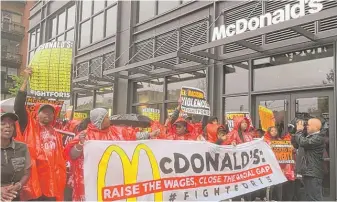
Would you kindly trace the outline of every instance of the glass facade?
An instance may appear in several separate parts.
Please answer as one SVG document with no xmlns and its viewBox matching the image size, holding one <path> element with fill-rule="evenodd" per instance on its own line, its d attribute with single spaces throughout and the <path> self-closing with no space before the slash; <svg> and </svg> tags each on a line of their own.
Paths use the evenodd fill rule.
<svg viewBox="0 0 337 202">
<path fill-rule="evenodd" d="M 63 41 L 67 40 L 74 41 L 74 35 L 68 34 L 66 37 L 66 33 L 68 33 L 74 32 L 75 18 L 76 18 L 75 13 L 76 15 L 76 7 L 75 5 L 71 5 L 71 6 L 61 10 L 62 12 L 57 15 L 52 17 L 49 21 L 49 31 L 50 29 L 48 36 L 49 41 Z"/>
<path fill-rule="evenodd" d="M 81 1 L 81 11 L 80 34 L 80 42 L 79 47 L 82 48 L 87 46 L 92 43 L 100 41 L 105 38 L 113 35 L 116 33 L 117 23 L 117 7 L 118 1 L 94 1 L 90 0 L 88 1 Z"/>
<path fill-rule="evenodd" d="M 191 1 L 189 0 L 177 0 L 173 1 L 157 0 L 151 0 L 153 1 L 148 0 L 142 1 L 144 0 L 139 0 L 138 3 L 138 15 L 137 22 L 139 22 L 139 23 L 147 20 L 155 16 L 166 12 L 167 11 L 171 10 L 186 2 Z"/>
</svg>

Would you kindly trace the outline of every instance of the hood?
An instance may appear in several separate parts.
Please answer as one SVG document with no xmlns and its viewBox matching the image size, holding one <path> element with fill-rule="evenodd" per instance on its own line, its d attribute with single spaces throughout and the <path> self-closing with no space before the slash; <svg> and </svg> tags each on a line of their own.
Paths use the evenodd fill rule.
<svg viewBox="0 0 337 202">
<path fill-rule="evenodd" d="M 56 105 L 48 104 L 54 108 L 54 119 L 52 124 L 50 125 L 54 126 L 56 124 L 57 120 L 57 118 L 59 114 L 61 111 L 61 107 Z M 41 105 L 46 105 L 42 103 L 37 103 L 35 104 L 34 105 L 34 111 L 32 113 L 32 117 L 37 119 L 37 115 L 41 107 Z"/>
<path fill-rule="evenodd" d="M 233 130 L 238 131 L 240 127 L 241 123 L 241 122 L 245 120 L 246 121 L 248 125 L 246 131 L 243 132 L 249 132 L 250 128 L 251 130 L 251 125 L 250 120 L 246 117 L 236 117 L 234 120 L 234 126 Z"/>
<path fill-rule="evenodd" d="M 173 126 L 174 132 L 176 129 L 175 123 L 176 125 L 178 122 L 182 122 L 186 123 L 186 128 L 188 133 L 190 133 L 194 131 L 194 129 L 193 125 L 187 122 L 186 121 L 184 118 L 180 117 L 174 122 Z"/>
</svg>

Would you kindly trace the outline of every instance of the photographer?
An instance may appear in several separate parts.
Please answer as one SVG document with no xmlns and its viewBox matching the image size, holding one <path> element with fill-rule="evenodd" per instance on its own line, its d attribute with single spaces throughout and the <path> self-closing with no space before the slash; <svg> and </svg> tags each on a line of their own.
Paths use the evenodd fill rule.
<svg viewBox="0 0 337 202">
<path fill-rule="evenodd" d="M 306 127 L 307 131 L 307 136 L 304 131 L 305 127 L 304 125 L 304 121 L 301 120 L 297 122 L 297 131 L 294 137 L 295 141 L 298 145 L 304 149 L 304 156 L 298 160 L 301 164 L 301 173 L 303 177 L 304 188 L 305 190 L 307 201 L 323 201 L 322 190 L 322 183 L 324 174 L 323 167 L 323 154 L 325 145 L 324 142 L 324 134 L 321 133 L 321 129 L 322 125 L 319 119 L 314 118 L 309 120 Z"/>
</svg>

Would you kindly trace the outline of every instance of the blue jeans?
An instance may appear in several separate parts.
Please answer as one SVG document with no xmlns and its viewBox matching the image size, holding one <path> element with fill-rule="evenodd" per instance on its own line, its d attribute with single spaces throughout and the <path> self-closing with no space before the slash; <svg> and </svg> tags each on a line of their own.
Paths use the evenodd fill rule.
<svg viewBox="0 0 337 202">
<path fill-rule="evenodd" d="M 323 179 L 313 177 L 309 176 L 303 176 L 303 180 L 306 197 L 307 201 L 323 201 L 322 184 Z"/>
</svg>

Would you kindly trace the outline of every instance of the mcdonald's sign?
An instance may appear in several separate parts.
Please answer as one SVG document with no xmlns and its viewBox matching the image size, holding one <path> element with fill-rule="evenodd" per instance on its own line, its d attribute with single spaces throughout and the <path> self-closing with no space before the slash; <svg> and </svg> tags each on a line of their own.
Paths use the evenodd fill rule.
<svg viewBox="0 0 337 202">
<path fill-rule="evenodd" d="M 106 188 L 105 181 L 107 170 L 111 155 L 115 152 L 120 157 L 123 170 L 124 180 L 124 184 L 132 184 L 137 183 L 137 176 L 139 164 L 139 157 L 141 151 L 145 151 L 149 159 L 150 164 L 152 169 L 153 180 L 161 180 L 160 170 L 156 159 L 151 149 L 145 144 L 142 143 L 137 145 L 133 153 L 131 161 L 124 150 L 120 147 L 116 145 L 112 145 L 107 148 L 104 152 L 99 162 L 98 168 L 97 185 L 97 201 L 104 201 L 104 197 L 102 191 L 105 186 Z M 163 192 L 154 193 L 154 201 L 163 201 Z M 127 201 L 136 201 L 136 198 L 128 198 Z"/>
</svg>

